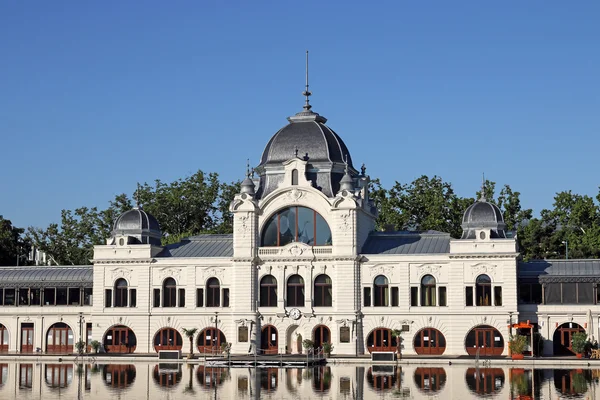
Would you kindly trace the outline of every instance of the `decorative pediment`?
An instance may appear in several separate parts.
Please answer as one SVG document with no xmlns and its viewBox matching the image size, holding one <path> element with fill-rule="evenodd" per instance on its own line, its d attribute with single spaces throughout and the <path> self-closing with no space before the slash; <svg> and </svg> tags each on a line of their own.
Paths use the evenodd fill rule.
<svg viewBox="0 0 600 400">
<path fill-rule="evenodd" d="M 471 267 L 471 271 L 473 278 L 481 274 L 487 274 L 494 275 L 496 272 L 497 265 L 495 265 L 484 263 L 481 263 L 474 265 Z"/>
<path fill-rule="evenodd" d="M 162 280 L 169 277 L 173 277 L 177 282 L 179 285 L 181 281 L 181 276 L 182 268 L 169 267 L 165 267 L 159 271 L 159 278 Z"/>
<path fill-rule="evenodd" d="M 225 273 L 225 268 L 210 267 L 206 268 L 205 268 L 203 272 L 203 276 L 204 280 L 206 280 L 212 277 L 216 277 L 220 279 L 221 281 L 224 277 Z"/>
<path fill-rule="evenodd" d="M 429 274 L 435 276 L 433 277 L 438 277 L 438 275 L 442 267 L 440 265 L 430 264 L 424 264 L 417 267 L 417 272 L 418 276 L 421 276 Z"/>
<path fill-rule="evenodd" d="M 111 270 L 111 277 L 114 282 L 117 279 L 122 278 L 126 279 L 129 284 L 131 284 L 131 274 L 133 270 L 123 267 L 116 267 Z"/>
<path fill-rule="evenodd" d="M 393 270 L 393 266 L 388 264 L 378 264 L 369 267 L 370 277 L 374 277 L 377 275 L 385 275 L 389 277 L 392 274 Z"/>
</svg>

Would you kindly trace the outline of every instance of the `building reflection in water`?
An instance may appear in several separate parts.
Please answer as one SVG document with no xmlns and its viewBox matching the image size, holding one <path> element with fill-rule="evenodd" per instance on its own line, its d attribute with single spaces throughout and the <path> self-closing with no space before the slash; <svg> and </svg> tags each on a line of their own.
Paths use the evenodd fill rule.
<svg viewBox="0 0 600 400">
<path fill-rule="evenodd" d="M 33 386 L 33 364 L 19 364 L 19 389 L 31 389 Z"/>
<path fill-rule="evenodd" d="M 153 376 L 154 380 L 159 386 L 164 387 L 170 388 L 176 385 L 181 381 L 182 377 L 182 365 L 178 363 L 162 363 L 158 364 L 154 367 Z"/>
<path fill-rule="evenodd" d="M 8 364 L 0 364 L 0 387 L 4 386 L 5 383 L 7 383 L 8 377 Z"/>
<path fill-rule="evenodd" d="M 327 366 L 319 366 L 313 368 L 313 375 L 312 386 L 315 392 L 320 393 L 324 393 L 328 392 L 331 386 L 331 381 L 332 377 L 331 368 Z"/>
<path fill-rule="evenodd" d="M 367 381 L 370 387 L 376 391 L 388 392 L 395 388 L 400 388 L 402 381 L 402 368 L 392 365 L 372 365 L 367 372 Z"/>
<path fill-rule="evenodd" d="M 467 385 L 471 391 L 479 395 L 491 395 L 501 390 L 504 385 L 505 379 L 505 375 L 502 368 L 468 368 L 466 372 L 465 378 Z"/>
<path fill-rule="evenodd" d="M 126 388 L 134 382 L 136 375 L 136 367 L 132 364 L 110 364 L 102 367 L 102 376 L 103 380 L 108 386 L 116 388 Z M 92 367 L 92 373 L 95 373 L 94 367 Z"/>
<path fill-rule="evenodd" d="M 415 369 L 414 378 L 415 384 L 420 391 L 433 394 L 441 390 L 446 382 L 446 373 L 444 368 L 420 368 Z"/>
<path fill-rule="evenodd" d="M 45 381 L 47 385 L 51 388 L 65 388 L 70 385 L 73 379 L 73 364 L 45 364 Z"/>
<path fill-rule="evenodd" d="M 207 367 L 200 364 L 197 368 L 196 374 L 197 380 L 202 389 L 207 390 L 214 388 L 216 386 L 220 386 L 227 379 L 229 370 L 225 368 Z"/>
<path fill-rule="evenodd" d="M 588 392 L 589 386 L 591 386 L 593 373 L 595 371 L 579 369 L 571 370 L 564 370 L 554 370 L 554 385 L 557 391 L 562 394 L 568 396 L 575 396 L 582 395 Z"/>
<path fill-rule="evenodd" d="M 278 376 L 279 368 L 258 368 L 257 371 L 260 377 L 260 388 L 268 392 L 272 392 L 276 390 L 278 385 Z"/>
</svg>

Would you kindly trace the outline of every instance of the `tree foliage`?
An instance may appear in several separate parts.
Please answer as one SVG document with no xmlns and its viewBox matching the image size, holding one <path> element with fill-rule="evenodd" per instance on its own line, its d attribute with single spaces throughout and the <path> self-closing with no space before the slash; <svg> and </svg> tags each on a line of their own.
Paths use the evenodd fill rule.
<svg viewBox="0 0 600 400">
<path fill-rule="evenodd" d="M 8 266 L 17 264 L 22 265 L 27 259 L 26 255 L 30 246 L 28 240 L 23 235 L 24 229 L 13 226 L 11 220 L 5 219 L 0 214 L 0 266 Z"/>
</svg>

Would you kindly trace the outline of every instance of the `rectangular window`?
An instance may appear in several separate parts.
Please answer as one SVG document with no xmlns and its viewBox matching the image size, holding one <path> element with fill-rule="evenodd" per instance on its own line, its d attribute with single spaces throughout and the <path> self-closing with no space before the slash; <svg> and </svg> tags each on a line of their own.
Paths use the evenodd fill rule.
<svg viewBox="0 0 600 400">
<path fill-rule="evenodd" d="M 447 288 L 444 286 L 440 286 L 439 289 L 439 305 L 442 306 L 447 306 Z"/>
<path fill-rule="evenodd" d="M 0 289 L 0 305 L 4 305 L 4 289 Z"/>
<path fill-rule="evenodd" d="M 418 287 L 411 287 L 410 305 L 414 307 L 414 306 L 418 306 Z"/>
<path fill-rule="evenodd" d="M 198 288 L 197 290 L 196 299 L 196 307 L 203 307 L 204 299 L 204 291 L 202 288 Z"/>
<path fill-rule="evenodd" d="M 57 288 L 56 291 L 56 305 L 67 305 L 67 288 Z"/>
<path fill-rule="evenodd" d="M 112 290 L 110 289 L 105 289 L 105 307 L 109 308 L 110 307 L 112 306 Z"/>
<path fill-rule="evenodd" d="M 365 287 L 364 290 L 364 306 L 367 307 L 371 306 L 371 290 L 369 287 Z"/>
<path fill-rule="evenodd" d="M 14 306 L 15 304 L 15 290 L 16 289 L 8 288 L 4 290 L 4 305 L 10 306 Z"/>
<path fill-rule="evenodd" d="M 473 287 L 471 286 L 467 286 L 465 289 L 465 305 L 468 306 L 473 306 Z"/>
<path fill-rule="evenodd" d="M 576 304 L 577 302 L 577 283 L 562 283 L 562 304 Z"/>
<path fill-rule="evenodd" d="M 78 288 L 69 288 L 68 291 L 68 303 L 71 305 L 79 305 L 80 303 L 80 289 Z"/>
<path fill-rule="evenodd" d="M 399 306 L 399 288 L 397 287 L 392 287 L 392 306 Z"/>
<path fill-rule="evenodd" d="M 84 288 L 84 293 L 83 304 L 86 305 L 92 305 L 92 297 L 93 289 L 91 288 Z"/>
<path fill-rule="evenodd" d="M 577 289 L 577 296 L 578 304 L 593 304 L 593 283 L 587 283 L 579 282 Z"/>
<path fill-rule="evenodd" d="M 349 343 L 350 341 L 350 328 L 348 327 L 340 327 L 340 342 L 343 343 Z"/>
<path fill-rule="evenodd" d="M 179 289 L 178 290 L 179 298 L 179 302 L 178 306 L 181 307 L 185 307 L 185 289 L 181 288 Z"/>
<path fill-rule="evenodd" d="M 532 303 L 537 304 L 542 304 L 542 285 L 539 283 L 533 283 L 532 286 L 531 290 L 532 298 Z"/>
<path fill-rule="evenodd" d="M 30 294 L 29 292 L 30 300 L 30 305 L 40 305 L 41 303 L 41 290 L 39 289 L 30 289 Z"/>
<path fill-rule="evenodd" d="M 153 307 L 160 307 L 160 289 L 156 288 L 153 291 Z"/>
<path fill-rule="evenodd" d="M 135 289 L 130 289 L 130 307 L 137 307 L 137 290 Z"/>
<path fill-rule="evenodd" d="M 222 307 L 229 307 L 229 289 L 227 288 L 225 288 L 221 291 L 223 291 L 222 296 Z"/>
<path fill-rule="evenodd" d="M 55 305 L 56 288 L 45 288 L 44 291 L 44 304 L 47 305 Z"/>
<path fill-rule="evenodd" d="M 500 286 L 495 286 L 494 289 L 494 305 L 497 306 L 502 306 L 502 287 Z"/>
<path fill-rule="evenodd" d="M 29 305 L 29 289 L 27 288 L 20 288 L 19 291 L 19 305 Z"/>
<path fill-rule="evenodd" d="M 527 304 L 531 303 L 531 291 L 532 287 L 531 283 L 523 283 L 519 285 L 519 302 L 522 303 Z"/>
</svg>

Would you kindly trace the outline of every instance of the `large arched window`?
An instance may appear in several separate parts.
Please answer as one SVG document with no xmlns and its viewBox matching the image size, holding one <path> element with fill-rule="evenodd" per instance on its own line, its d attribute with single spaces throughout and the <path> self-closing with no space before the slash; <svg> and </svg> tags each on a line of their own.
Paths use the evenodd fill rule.
<svg viewBox="0 0 600 400">
<path fill-rule="evenodd" d="M 421 306 L 436 306 L 436 282 L 435 278 L 431 275 L 425 275 L 421 281 Z"/>
<path fill-rule="evenodd" d="M 304 282 L 303 278 L 299 275 L 293 275 L 288 278 L 287 285 L 287 307 L 303 307 L 305 302 Z"/>
<path fill-rule="evenodd" d="M 115 283 L 115 296 L 114 307 L 128 307 L 128 284 L 126 280 L 120 277 Z"/>
<path fill-rule="evenodd" d="M 267 222 L 263 230 L 261 241 L 261 246 L 283 246 L 293 242 L 301 242 L 313 246 L 332 245 L 332 236 L 330 228 L 324 218 L 314 210 L 304 207 L 289 207 L 274 214 Z"/>
<path fill-rule="evenodd" d="M 163 283 L 163 307 L 176 307 L 176 300 L 177 294 L 176 283 L 174 279 L 169 277 L 169 278 L 165 279 Z"/>
<path fill-rule="evenodd" d="M 476 282 L 476 306 L 492 306 L 491 285 L 491 280 L 488 275 L 482 274 L 477 277 Z"/>
<path fill-rule="evenodd" d="M 206 286 L 207 297 L 206 300 L 207 307 L 220 307 L 220 284 L 218 279 L 213 277 L 208 280 Z"/>
<path fill-rule="evenodd" d="M 374 283 L 374 306 L 389 306 L 389 283 L 387 277 L 380 275 L 375 278 Z"/>
<path fill-rule="evenodd" d="M 315 280 L 314 287 L 314 307 L 332 307 L 332 279 L 327 275 L 323 274 L 318 276 Z"/>
<path fill-rule="evenodd" d="M 271 275 L 266 275 L 261 279 L 260 284 L 260 307 L 277 307 L 277 282 L 276 278 Z"/>
</svg>

